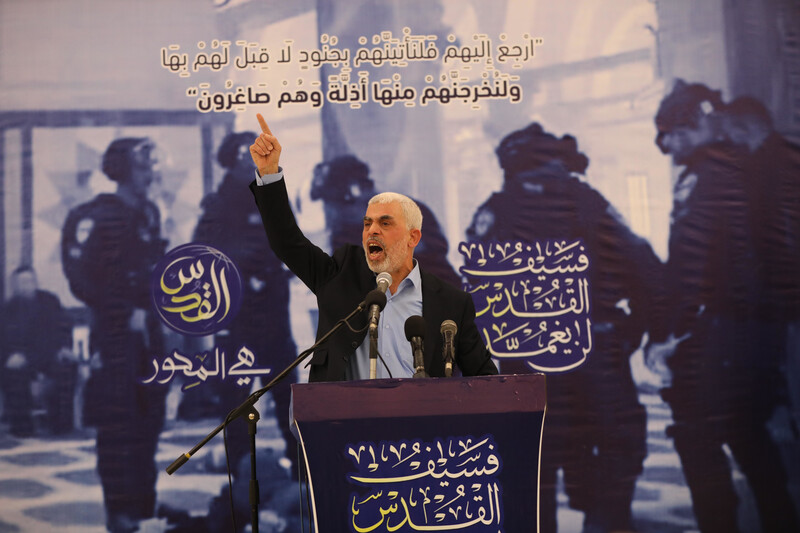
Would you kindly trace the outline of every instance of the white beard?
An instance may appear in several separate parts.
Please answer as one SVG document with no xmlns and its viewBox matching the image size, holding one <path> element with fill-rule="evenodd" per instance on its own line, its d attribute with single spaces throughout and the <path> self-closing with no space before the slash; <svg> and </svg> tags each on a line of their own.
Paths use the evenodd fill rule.
<svg viewBox="0 0 800 533">
<path fill-rule="evenodd" d="M 402 256 L 402 251 L 407 243 L 398 241 L 390 248 L 386 248 L 384 245 L 384 258 L 379 261 L 371 261 L 369 258 L 369 252 L 368 247 L 364 246 L 365 252 L 365 256 L 369 269 L 376 273 L 387 272 L 391 273 L 398 271 L 402 265 L 403 261 Z"/>
</svg>

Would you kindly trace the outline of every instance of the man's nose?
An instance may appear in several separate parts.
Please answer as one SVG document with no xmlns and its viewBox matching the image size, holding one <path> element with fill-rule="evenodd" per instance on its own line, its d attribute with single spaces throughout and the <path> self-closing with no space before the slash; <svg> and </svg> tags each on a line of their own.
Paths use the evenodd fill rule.
<svg viewBox="0 0 800 533">
<path fill-rule="evenodd" d="M 659 132 L 655 139 L 655 143 L 663 154 L 667 154 L 669 152 L 668 145 L 668 139 L 669 135 L 665 132 Z"/>
</svg>

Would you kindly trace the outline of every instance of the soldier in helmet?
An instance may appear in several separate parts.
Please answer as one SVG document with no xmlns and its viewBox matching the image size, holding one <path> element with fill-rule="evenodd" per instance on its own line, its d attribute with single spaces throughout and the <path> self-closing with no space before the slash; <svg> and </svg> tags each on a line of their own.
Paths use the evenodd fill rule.
<svg viewBox="0 0 800 533">
<path fill-rule="evenodd" d="M 356 222 L 362 219 L 368 200 L 376 194 L 374 182 L 369 175 L 370 171 L 368 166 L 353 155 L 345 155 L 317 164 L 315 168 L 310 193 L 312 200 L 322 200 L 324 204 L 325 219 L 330 235 L 330 249 L 334 250 L 343 244 L 350 243 L 361 228 Z M 433 212 L 424 204 L 415 200 L 421 211 L 426 224 L 426 232 L 415 251 L 415 257 L 425 266 L 426 270 L 457 287 L 461 287 L 461 279 L 447 259 L 448 249 L 448 242 Z"/>
<path fill-rule="evenodd" d="M 217 160 L 226 171 L 218 190 L 207 195 L 201 203 L 203 211 L 193 236 L 193 241 L 212 246 L 224 252 L 239 268 L 244 283 L 241 308 L 230 326 L 216 335 L 215 344 L 233 357 L 243 345 L 255 354 L 257 366 L 271 368 L 273 376 L 292 363 L 298 353 L 291 332 L 289 307 L 291 274 L 276 257 L 263 237 L 263 228 L 260 215 L 254 203 L 243 191 L 253 179 L 255 169 L 248 149 L 258 136 L 251 132 L 231 132 L 223 140 L 217 152 Z M 274 467 L 270 473 L 270 486 L 277 487 L 274 492 L 285 492 L 290 481 L 297 478 L 298 468 L 297 442 L 290 431 L 290 416 L 291 385 L 295 380 L 292 374 L 272 388 L 270 394 L 275 403 L 275 418 L 286 446 L 285 457 L 292 463 L 290 468 L 281 467 L 277 457 L 258 459 L 259 468 L 264 468 L 264 461 L 269 460 Z M 228 456 L 234 472 L 233 490 L 237 525 L 243 527 L 247 524 L 250 510 L 248 492 L 249 477 L 238 464 L 248 454 L 249 442 L 246 421 L 238 418 L 230 424 L 228 432 Z M 231 381 L 209 381 L 199 387 L 185 391 L 180 408 L 185 409 L 203 401 L 215 409 L 206 413 L 220 418 L 244 401 L 251 391 Z M 230 505 L 226 485 L 221 495 L 213 499 L 202 530 L 197 524 L 186 525 L 194 531 L 215 531 L 230 524 Z M 286 519 L 290 509 L 273 509 Z M 262 500 L 268 496 L 267 485 L 262 485 Z"/>
<path fill-rule="evenodd" d="M 797 322 L 800 315 L 800 254 L 800 146 L 775 130 L 769 110 L 759 101 L 751 97 L 738 97 L 720 110 L 721 125 L 725 138 L 745 152 L 748 201 L 760 272 L 763 278 L 765 292 L 761 302 L 760 316 L 766 332 L 764 341 L 772 341 L 773 349 L 785 352 L 788 325 Z"/>
<path fill-rule="evenodd" d="M 590 164 L 572 136 L 556 136 L 544 130 L 540 124 L 534 123 L 503 138 L 496 151 L 504 176 L 503 187 L 479 207 L 466 234 L 470 242 L 513 241 L 532 242 L 581 240 L 589 258 L 588 277 L 592 327 L 592 348 L 585 363 L 570 372 L 552 373 L 548 376 L 548 409 L 542 445 L 541 474 L 541 531 L 551 533 L 556 532 L 556 473 L 561 467 L 570 506 L 584 512 L 584 531 L 631 531 L 631 505 L 634 487 L 646 454 L 646 413 L 639 401 L 630 366 L 630 357 L 640 344 L 650 318 L 649 303 L 656 289 L 651 282 L 657 278 L 661 265 L 648 243 L 631 232 L 607 200 L 581 178 Z M 501 373 L 523 373 L 535 371 L 522 359 L 500 359 Z"/>
<path fill-rule="evenodd" d="M 780 370 L 780 352 L 765 344 L 761 319 L 765 293 L 763 265 L 758 256 L 764 249 L 756 241 L 750 184 L 759 177 L 748 175 L 750 149 L 732 141 L 722 126 L 724 105 L 718 92 L 700 84 L 688 84 L 679 79 L 662 101 L 655 120 L 658 131 L 656 143 L 681 169 L 674 184 L 668 259 L 665 271 L 665 313 L 650 335 L 657 341 L 671 336 L 680 341 L 665 362 L 671 373 L 671 384 L 660 392 L 671 408 L 674 423 L 666 432 L 673 439 L 691 495 L 699 530 L 737 532 L 737 495 L 723 445 L 727 445 L 748 481 L 758 507 L 763 531 L 797 531 L 799 526 L 787 486 L 787 476 L 779 452 L 766 426 L 776 407 L 785 401 L 785 379 Z"/>
<path fill-rule="evenodd" d="M 800 323 L 800 210 L 800 145 L 775 129 L 770 111 L 757 99 L 745 96 L 736 98 L 722 109 L 724 133 L 732 141 L 747 152 L 747 184 L 752 227 L 754 232 L 758 263 L 764 289 L 759 304 L 759 330 L 765 352 L 774 352 L 776 361 L 787 378 L 787 401 L 782 401 L 793 415 L 795 434 L 800 433 L 800 355 L 796 332 Z M 800 506 L 796 495 L 795 505 Z"/>
<path fill-rule="evenodd" d="M 107 526 L 110 531 L 136 531 L 139 521 L 153 516 L 156 499 L 156 472 L 155 454 L 164 419 L 166 388 L 141 383 L 150 374 L 152 357 L 164 352 L 160 326 L 151 311 L 150 277 L 152 268 L 163 255 L 166 243 L 161 237 L 159 210 L 147 197 L 150 186 L 158 177 L 156 147 L 149 138 L 121 138 L 112 142 L 102 157 L 102 171 L 118 185 L 115 193 L 102 194 L 70 211 L 63 227 L 61 247 L 63 268 L 73 294 L 91 310 L 91 350 L 94 354 L 93 370 L 86 387 L 84 421 L 97 429 L 97 467 L 102 484 L 107 517 Z"/>
</svg>

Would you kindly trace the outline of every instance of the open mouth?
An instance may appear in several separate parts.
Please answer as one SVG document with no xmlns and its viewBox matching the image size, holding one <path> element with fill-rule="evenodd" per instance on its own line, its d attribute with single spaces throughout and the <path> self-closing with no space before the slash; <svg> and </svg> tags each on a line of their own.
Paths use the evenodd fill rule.
<svg viewBox="0 0 800 533">
<path fill-rule="evenodd" d="M 383 246 L 378 243 L 374 241 L 367 242 L 367 248 L 368 256 L 370 260 L 379 260 L 382 256 L 384 252 Z"/>
</svg>

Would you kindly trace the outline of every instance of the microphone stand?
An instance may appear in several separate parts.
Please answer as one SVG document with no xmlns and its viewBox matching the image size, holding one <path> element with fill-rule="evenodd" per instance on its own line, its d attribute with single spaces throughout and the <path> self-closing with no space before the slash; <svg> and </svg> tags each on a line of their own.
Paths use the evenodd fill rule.
<svg viewBox="0 0 800 533">
<path fill-rule="evenodd" d="M 430 377 L 425 369 L 424 364 L 424 359 L 421 347 L 423 342 L 421 338 L 415 336 L 414 340 L 415 339 L 418 343 L 419 348 L 413 348 L 413 357 L 415 368 L 415 372 L 412 378 L 428 378 Z"/>
<path fill-rule="evenodd" d="M 259 488 L 256 472 L 256 425 L 260 417 L 258 412 L 252 405 L 247 415 L 248 430 L 250 449 L 251 471 L 249 493 L 251 512 L 251 528 L 253 533 L 258 533 L 259 527 L 258 506 L 260 497 Z"/>
<path fill-rule="evenodd" d="M 368 327 L 369 329 L 369 352 L 370 374 L 370 379 L 376 379 L 377 375 L 378 343 L 378 334 L 379 314 L 386 305 L 386 297 L 384 292 L 379 289 L 373 289 L 365 298 L 365 305 L 370 306 L 369 321 Z"/>
<path fill-rule="evenodd" d="M 265 386 L 252 393 L 242 404 L 230 411 L 223 422 L 214 429 L 188 452 L 181 455 L 165 469 L 170 476 L 182 466 L 209 441 L 227 426 L 227 424 L 239 417 L 245 415 L 248 422 L 250 438 L 251 471 L 250 490 L 251 517 L 253 533 L 258 533 L 258 512 L 259 490 L 256 474 L 255 457 L 255 442 L 256 424 L 260 417 L 254 405 L 259 399 L 275 385 L 282 380 L 318 347 L 323 343 L 345 323 L 366 308 L 366 301 L 362 301 L 353 312 L 343 319 L 339 321 L 312 346 L 299 354 L 297 358 L 277 375 Z"/>
<path fill-rule="evenodd" d="M 377 375 L 377 365 L 378 343 L 378 339 L 377 330 L 373 328 L 370 328 L 369 333 L 369 352 L 370 374 L 370 379 L 376 379 Z"/>
</svg>

